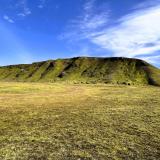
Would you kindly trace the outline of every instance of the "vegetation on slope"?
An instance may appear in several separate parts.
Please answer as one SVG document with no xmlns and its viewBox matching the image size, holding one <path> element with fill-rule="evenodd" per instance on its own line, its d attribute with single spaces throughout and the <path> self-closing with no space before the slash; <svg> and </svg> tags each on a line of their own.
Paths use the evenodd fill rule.
<svg viewBox="0 0 160 160">
<path fill-rule="evenodd" d="M 102 85 L 80 85 L 62 84 L 24 83 L 2 83 L 0 85 L 0 159 L 5 160 L 79 160 L 77 159 L 86 160 L 158 160 L 160 156 L 160 97 L 159 88 L 150 86 L 146 87 L 140 86 L 115 86 L 100 84 Z"/>
<path fill-rule="evenodd" d="M 11 81 L 34 82 L 48 82 L 67 81 L 77 83 L 98 83 L 98 82 L 102 83 L 125 84 L 131 85 L 134 84 L 140 84 L 144 85 L 147 84 L 156 85 L 160 85 L 160 70 L 143 61 L 138 59 L 120 58 L 96 58 L 80 57 L 69 59 L 63 59 L 53 60 L 36 63 L 25 65 L 16 65 L 12 66 L 0 67 L 0 81 Z"/>
</svg>

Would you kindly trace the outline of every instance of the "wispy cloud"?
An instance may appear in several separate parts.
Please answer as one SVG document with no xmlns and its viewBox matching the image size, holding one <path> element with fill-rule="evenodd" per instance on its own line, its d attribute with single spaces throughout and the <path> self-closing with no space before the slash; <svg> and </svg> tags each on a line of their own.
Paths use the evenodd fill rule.
<svg viewBox="0 0 160 160">
<path fill-rule="evenodd" d="M 17 16 L 23 17 L 27 16 L 23 13 L 18 13 Z"/>
<path fill-rule="evenodd" d="M 82 11 L 82 15 L 77 17 L 77 19 L 72 20 L 69 25 L 66 32 L 63 34 L 61 36 L 62 40 L 64 38 L 69 38 L 69 40 L 72 36 L 72 39 L 76 40 L 85 39 L 95 35 L 96 33 L 97 35 L 98 30 L 102 29 L 107 23 L 109 18 L 109 10 L 105 8 L 106 9 L 102 9 L 101 6 L 96 5 L 96 0 L 87 0 L 87 1 L 83 6 Z"/>
<path fill-rule="evenodd" d="M 109 11 L 105 11 L 101 10 L 97 15 L 98 9 L 98 7 L 95 7 L 96 0 L 95 2 L 95 0 L 91 0 L 86 3 L 85 3 L 83 8 L 84 12 L 84 13 L 77 22 L 77 25 L 83 30 L 90 30 L 88 31 L 92 30 L 102 27 L 107 23 L 108 19 Z"/>
<path fill-rule="evenodd" d="M 26 0 L 21 0 L 15 5 L 22 10 L 21 11 L 21 12 L 17 14 L 18 16 L 25 17 L 31 14 L 32 14 L 32 13 L 29 7 L 28 6 L 28 1 Z"/>
<path fill-rule="evenodd" d="M 153 0 L 155 1 L 151 0 L 146 0 L 142 2 L 137 4 L 137 5 L 132 8 L 135 9 L 144 9 L 149 7 L 153 7 L 160 4 L 160 0 Z"/>
<path fill-rule="evenodd" d="M 66 33 L 64 37 L 73 37 L 78 40 L 82 40 L 83 39 L 88 40 L 99 47 L 111 52 L 113 56 L 117 56 L 136 57 L 144 55 L 148 55 L 152 54 L 152 57 L 155 52 L 160 51 L 160 1 L 157 0 L 156 3 L 151 3 L 151 1 L 147 1 L 148 3 L 138 4 L 140 5 L 136 7 L 127 15 L 125 15 L 119 19 L 114 21 L 113 22 L 109 17 L 110 10 L 101 10 L 101 12 L 96 12 L 95 6 L 96 0 L 89 0 L 84 6 L 83 12 L 82 16 L 72 22 L 70 25 L 76 29 L 74 31 L 70 31 Z M 157 62 L 155 59 L 159 57 L 156 56 L 152 58 L 152 61 Z M 112 21 L 111 25 L 108 25 L 108 21 Z M 149 58 L 145 58 L 148 59 L 149 61 Z M 151 60 L 151 55 L 150 57 Z"/>
<path fill-rule="evenodd" d="M 150 54 L 160 50 L 160 20 L 159 22 L 160 16 L 160 6 L 156 6 L 150 8 L 138 11 L 136 11 L 126 16 L 125 16 L 118 20 L 119 25 L 115 26 L 114 26 L 102 31 L 103 32 L 99 35 L 94 37 L 90 37 L 90 40 L 94 43 L 104 48 L 109 49 L 115 53 L 112 55 L 117 56 L 124 56 L 133 57 L 145 54 Z"/>
<path fill-rule="evenodd" d="M 40 0 L 38 7 L 38 8 L 43 9 L 45 5 L 46 1 L 47 0 Z"/>
<path fill-rule="evenodd" d="M 9 22 L 10 23 L 14 23 L 14 20 L 9 17 L 10 16 L 5 15 L 4 14 L 3 19 Z"/>
<path fill-rule="evenodd" d="M 160 55 L 156 55 L 154 56 L 155 55 L 151 56 L 141 57 L 141 59 L 145 60 L 153 64 L 157 64 L 160 68 L 160 63 L 159 65 L 160 59 Z"/>
</svg>

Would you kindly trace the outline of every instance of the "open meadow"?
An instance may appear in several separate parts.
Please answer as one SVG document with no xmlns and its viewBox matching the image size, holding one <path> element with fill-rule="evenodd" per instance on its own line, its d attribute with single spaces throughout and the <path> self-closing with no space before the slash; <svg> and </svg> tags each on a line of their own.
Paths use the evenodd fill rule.
<svg viewBox="0 0 160 160">
<path fill-rule="evenodd" d="M 125 86 L 98 84 L 79 84 L 25 83 L 6 83 L 2 82 L 0 85 L 0 160 L 156 160 L 160 159 L 160 87 L 144 86 Z"/>
</svg>

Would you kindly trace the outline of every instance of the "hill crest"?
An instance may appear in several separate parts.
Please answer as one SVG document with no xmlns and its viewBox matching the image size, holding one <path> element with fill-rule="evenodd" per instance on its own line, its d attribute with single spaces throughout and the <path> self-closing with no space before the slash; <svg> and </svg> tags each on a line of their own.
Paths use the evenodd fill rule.
<svg viewBox="0 0 160 160">
<path fill-rule="evenodd" d="M 44 61 L 40 62 L 36 62 L 31 64 L 24 64 L 12 65 L 0 67 L 0 81 L 7 81 L 30 82 L 62 82 L 64 81 L 76 83 L 109 83 L 116 84 L 139 85 L 148 85 L 146 84 L 155 85 L 160 85 L 160 69 L 157 68 L 144 61 L 139 59 L 120 57 L 103 58 L 93 57 L 74 57 L 76 58 L 61 59 Z"/>
</svg>

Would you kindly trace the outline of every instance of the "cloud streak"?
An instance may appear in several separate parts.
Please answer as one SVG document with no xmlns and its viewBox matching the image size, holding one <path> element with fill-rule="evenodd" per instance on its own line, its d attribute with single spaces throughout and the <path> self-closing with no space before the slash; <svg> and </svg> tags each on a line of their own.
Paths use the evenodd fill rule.
<svg viewBox="0 0 160 160">
<path fill-rule="evenodd" d="M 81 16 L 77 17 L 77 19 L 71 21 L 69 26 L 67 27 L 67 31 L 59 37 L 62 39 L 71 39 L 78 40 L 87 39 L 93 36 L 98 33 L 100 29 L 101 29 L 107 24 L 109 17 L 109 10 L 100 10 L 101 6 L 97 6 L 96 4 L 96 0 L 89 0 L 84 4 L 82 9 L 83 13 Z M 98 15 L 97 13 L 98 11 Z"/>
<path fill-rule="evenodd" d="M 160 6 L 156 6 L 148 9 L 138 11 L 123 17 L 117 21 L 120 23 L 116 26 L 114 26 L 102 31 L 103 32 L 99 35 L 94 37 L 90 37 L 90 40 L 94 43 L 106 49 L 110 49 L 113 53 L 114 56 L 124 56 L 133 57 L 141 55 L 150 54 L 160 50 L 160 20 L 159 22 L 160 16 Z"/>
<path fill-rule="evenodd" d="M 46 2 L 46 0 L 40 0 L 40 2 L 38 6 L 39 9 L 43 9 Z"/>
<path fill-rule="evenodd" d="M 159 65 L 160 59 L 160 55 L 156 55 L 154 56 L 155 55 L 151 56 L 142 57 L 142 59 L 149 62 L 153 64 L 158 64 L 156 65 L 160 67 L 160 63 Z"/>
<path fill-rule="evenodd" d="M 21 0 L 15 5 L 19 8 L 20 7 L 22 11 L 20 13 L 16 14 L 21 17 L 25 17 L 31 15 L 29 14 L 33 14 L 32 13 L 29 7 L 28 6 L 28 1 L 26 0 Z"/>
<path fill-rule="evenodd" d="M 132 57 L 136 57 L 148 55 L 147 60 L 152 59 L 152 62 L 158 62 L 154 59 L 159 59 L 159 57 L 155 56 L 155 52 L 160 51 L 160 5 L 159 1 L 155 1 L 158 3 L 145 3 L 141 4 L 133 9 L 131 13 L 111 22 L 112 26 L 107 23 L 111 21 L 109 16 L 110 10 L 101 10 L 101 12 L 97 12 L 95 9 L 96 0 L 90 0 L 84 5 L 83 12 L 82 16 L 76 20 L 73 21 L 70 25 L 72 30 L 65 34 L 64 38 L 65 37 L 78 40 L 88 40 L 99 47 L 108 51 L 114 56 Z M 73 30 L 74 27 L 74 32 Z"/>
<path fill-rule="evenodd" d="M 5 15 L 4 14 L 3 19 L 9 22 L 10 23 L 14 23 L 14 20 L 9 17 L 10 16 Z"/>
</svg>

